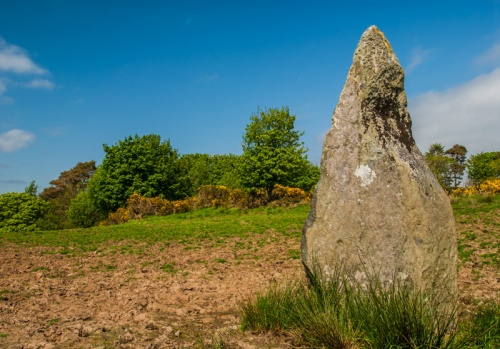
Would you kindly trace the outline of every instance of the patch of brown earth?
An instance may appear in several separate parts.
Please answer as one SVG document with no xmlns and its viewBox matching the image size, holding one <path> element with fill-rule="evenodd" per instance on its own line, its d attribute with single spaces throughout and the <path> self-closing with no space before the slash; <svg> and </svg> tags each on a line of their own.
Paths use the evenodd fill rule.
<svg viewBox="0 0 500 349">
<path fill-rule="evenodd" d="M 224 244 L 207 244 L 195 249 L 178 244 L 145 246 L 136 253 L 121 254 L 115 246 L 102 246 L 100 252 L 84 254 L 64 255 L 42 247 L 5 246 L 0 248 L 0 348 L 171 348 L 192 347 L 209 340 L 217 333 L 238 342 L 241 348 L 259 347 L 268 339 L 239 332 L 239 303 L 255 292 L 265 289 L 271 282 L 300 277 L 302 269 L 299 260 L 291 258 L 290 249 L 298 252 L 299 242 L 285 237 L 274 238 L 272 242 L 259 247 L 260 236 L 253 239 L 228 239 Z"/>
<path fill-rule="evenodd" d="M 62 254 L 49 248 L 12 245 L 0 247 L 0 347 L 14 349 L 85 348 L 202 348 L 205 342 L 221 337 L 235 348 L 284 348 L 292 346 L 283 339 L 238 331 L 240 322 L 239 303 L 258 291 L 267 289 L 272 282 L 303 278 L 301 262 L 298 258 L 299 240 L 275 234 L 263 245 L 261 235 L 245 239 L 227 239 L 223 242 L 211 241 L 195 247 L 179 244 L 158 244 L 150 246 L 129 242 L 100 246 L 100 250 L 92 253 Z M 494 267 L 475 268 L 470 262 L 462 264 L 459 270 L 459 286 L 462 302 L 467 303 L 472 299 L 498 297 L 500 286 L 498 269 Z"/>
</svg>

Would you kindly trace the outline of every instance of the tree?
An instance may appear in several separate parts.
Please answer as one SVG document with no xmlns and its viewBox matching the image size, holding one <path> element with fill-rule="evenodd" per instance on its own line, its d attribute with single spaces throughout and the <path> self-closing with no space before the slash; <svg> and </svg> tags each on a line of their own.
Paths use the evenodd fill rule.
<svg viewBox="0 0 500 349">
<path fill-rule="evenodd" d="M 468 160 L 466 164 L 469 178 L 474 184 L 478 184 L 488 179 L 500 177 L 500 152 L 484 152 L 474 155 Z"/>
<path fill-rule="evenodd" d="M 37 196 L 38 188 L 34 180 L 30 182 L 29 186 L 26 187 L 24 191 L 26 193 L 33 196 Z"/>
<path fill-rule="evenodd" d="M 70 227 L 71 224 L 68 218 L 68 212 L 71 200 L 80 192 L 86 190 L 87 183 L 93 175 L 96 169 L 95 160 L 85 162 L 79 162 L 70 170 L 61 172 L 58 178 L 50 182 L 50 186 L 44 189 L 39 196 L 50 204 L 49 209 L 45 217 L 46 224 L 46 228 L 51 229 L 61 229 Z"/>
<path fill-rule="evenodd" d="M 431 144 L 428 150 L 425 154 L 425 158 L 426 162 L 430 169 L 436 177 L 441 185 L 445 190 L 449 190 L 452 181 L 450 167 L 453 160 L 449 157 L 445 155 L 444 147 L 439 143 Z"/>
<path fill-rule="evenodd" d="M 125 205 L 126 201 L 134 192 L 147 197 L 159 196 L 170 199 L 181 199 L 183 195 L 178 178 L 178 171 L 176 165 L 179 153 L 171 147 L 169 140 L 162 142 L 159 135 L 149 134 L 151 135 L 128 137 L 112 146 L 104 144 L 103 148 L 106 154 L 101 165 L 99 166 L 89 184 L 90 196 L 97 207 L 105 214 L 116 210 Z"/>
<path fill-rule="evenodd" d="M 93 226 L 100 220 L 104 218 L 100 213 L 98 209 L 96 208 L 88 191 L 81 191 L 76 197 L 72 199 L 70 205 L 68 215 L 70 221 L 74 226 L 79 227 L 88 228 Z"/>
<path fill-rule="evenodd" d="M 240 178 L 240 168 L 241 156 L 231 154 L 225 155 L 212 155 L 195 153 L 197 154 L 186 154 L 181 156 L 178 161 L 178 167 L 180 172 L 179 177 L 184 195 L 188 197 L 194 196 L 200 187 L 206 185 L 221 185 L 230 188 L 237 188 L 241 187 Z"/>
<path fill-rule="evenodd" d="M 465 164 L 467 151 L 466 147 L 462 145 L 455 144 L 453 147 L 445 151 L 445 154 L 454 160 L 454 161 L 450 163 L 450 169 L 451 177 L 453 181 L 453 187 L 456 189 L 461 182 L 466 166 Z"/>
<path fill-rule="evenodd" d="M 48 208 L 48 204 L 44 201 L 28 193 L 8 193 L 0 195 L 0 230 L 4 230 L 14 232 L 22 232 L 38 230 L 42 219 Z"/>
<path fill-rule="evenodd" d="M 300 139 L 303 133 L 294 129 L 295 116 L 290 114 L 287 106 L 280 109 L 259 110 L 251 116 L 251 121 L 247 126 L 243 137 L 242 176 L 242 183 L 245 187 L 255 190 L 262 188 L 266 190 L 268 201 L 271 200 L 272 191 L 276 183 L 286 186 L 299 186 L 298 180 L 302 175 L 307 162 L 306 149 Z"/>
</svg>

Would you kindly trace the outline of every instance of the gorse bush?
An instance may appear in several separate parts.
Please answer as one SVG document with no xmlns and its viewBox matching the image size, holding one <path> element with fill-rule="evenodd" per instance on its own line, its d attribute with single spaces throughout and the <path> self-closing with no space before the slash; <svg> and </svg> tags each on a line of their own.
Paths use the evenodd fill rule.
<svg viewBox="0 0 500 349">
<path fill-rule="evenodd" d="M 158 197 L 148 198 L 135 193 L 128 198 L 125 208 L 120 208 L 115 212 L 109 213 L 107 219 L 101 223 L 101 225 L 116 224 L 124 223 L 131 219 L 139 219 L 146 216 L 157 215 L 168 215 L 170 214 L 187 212 L 196 208 L 195 199 L 190 198 L 182 200 L 178 200 L 172 201 Z"/>
<path fill-rule="evenodd" d="M 481 195 L 496 195 L 500 194 L 500 179 L 490 179 L 492 180 L 487 180 L 477 185 L 457 189 L 452 192 L 452 195 L 458 196 Z"/>
<path fill-rule="evenodd" d="M 166 215 L 187 212 L 197 209 L 208 208 L 232 208 L 245 209 L 259 207 L 266 205 L 267 201 L 267 195 L 264 190 L 253 193 L 247 190 L 241 189 L 229 189 L 224 186 L 206 185 L 200 187 L 195 197 L 172 201 L 158 197 L 149 198 L 135 193 L 130 196 L 127 201 L 125 207 L 120 208 L 115 212 L 109 213 L 106 220 L 100 223 L 103 225 L 124 223 L 132 219 L 140 219 L 146 216 L 159 215 Z M 273 197 L 274 201 L 269 205 L 274 206 L 281 206 L 285 207 L 308 202 L 312 195 L 299 188 L 290 188 L 279 185 L 276 185 L 273 191 Z M 85 210 L 74 219 L 80 219 Z M 80 222 L 78 226 L 83 227 Z"/>
</svg>

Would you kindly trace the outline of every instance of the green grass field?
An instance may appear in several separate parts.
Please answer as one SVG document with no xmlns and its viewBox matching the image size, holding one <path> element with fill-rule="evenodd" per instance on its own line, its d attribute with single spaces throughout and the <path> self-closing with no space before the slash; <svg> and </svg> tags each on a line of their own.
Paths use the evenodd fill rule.
<svg viewBox="0 0 500 349">
<path fill-rule="evenodd" d="M 234 209 L 206 209 L 185 213 L 166 216 L 153 216 L 138 220 L 132 220 L 121 225 L 102 226 L 85 229 L 75 229 L 22 233 L 16 233 L 0 232 L 0 244 L 11 243 L 23 245 L 52 247 L 56 251 L 63 254 L 93 251 L 98 250 L 102 244 L 125 241 L 129 240 L 149 245 L 161 242 L 165 243 L 174 242 L 184 244 L 194 248 L 202 242 L 209 242 L 215 244 L 221 244 L 228 238 L 238 237 L 245 238 L 252 234 L 263 235 L 263 241 L 269 231 L 299 239 L 304 221 L 309 209 L 308 205 L 291 208 L 261 208 L 245 211 Z"/>
</svg>

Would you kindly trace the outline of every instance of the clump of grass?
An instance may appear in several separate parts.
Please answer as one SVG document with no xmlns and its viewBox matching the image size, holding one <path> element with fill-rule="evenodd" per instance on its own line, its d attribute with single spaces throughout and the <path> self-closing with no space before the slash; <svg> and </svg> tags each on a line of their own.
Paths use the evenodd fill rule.
<svg viewBox="0 0 500 349">
<path fill-rule="evenodd" d="M 290 311 L 299 298 L 304 295 L 301 289 L 302 285 L 298 283 L 282 285 L 273 283 L 267 292 L 257 295 L 255 299 L 250 299 L 241 305 L 243 314 L 242 323 L 243 330 L 251 330 L 259 332 L 268 332 L 281 333 L 292 329 L 297 326 L 298 318 L 297 320 L 298 312 Z"/>
<path fill-rule="evenodd" d="M 492 349 L 496 348 L 500 348 L 500 304 L 490 301 L 479 306 L 474 314 L 470 315 L 470 319 L 462 324 L 462 331 L 469 339 L 471 349 L 472 348 Z"/>
<path fill-rule="evenodd" d="M 395 278 L 388 286 L 383 284 L 375 277 L 371 276 L 367 287 L 362 287 L 344 268 L 340 267 L 326 277 L 317 270 L 308 272 L 309 283 L 291 283 L 280 286 L 276 284 L 266 292 L 247 302 L 242 305 L 242 329 L 290 334 L 296 341 L 310 347 L 343 348 L 458 348 L 462 346 L 453 331 L 456 317 L 456 308 L 446 312 L 441 309 L 439 314 L 436 306 L 423 294 L 400 282 Z"/>
</svg>

